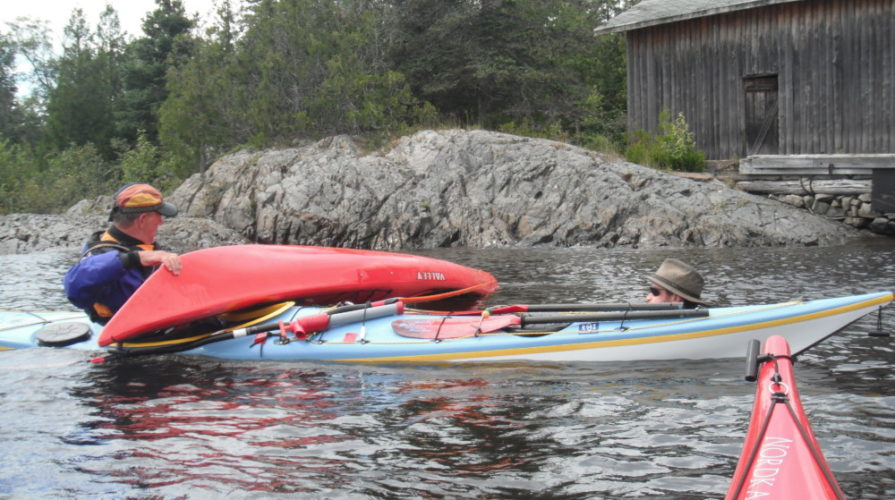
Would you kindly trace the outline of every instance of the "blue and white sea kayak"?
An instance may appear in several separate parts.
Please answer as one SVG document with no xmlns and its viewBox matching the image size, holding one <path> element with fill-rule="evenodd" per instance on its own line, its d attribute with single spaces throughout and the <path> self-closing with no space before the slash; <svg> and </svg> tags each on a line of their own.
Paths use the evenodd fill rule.
<svg viewBox="0 0 895 500">
<path fill-rule="evenodd" d="M 155 332 L 103 348 L 97 342 L 101 328 L 80 314 L 68 312 L 0 312 L 0 349 L 32 348 L 43 345 L 122 354 L 146 354 L 174 352 L 225 359 L 314 360 L 349 362 L 449 362 L 520 360 L 549 361 L 609 361 L 726 358 L 742 357 L 742 346 L 754 338 L 762 342 L 773 334 L 786 338 L 794 355 L 821 341 L 865 315 L 893 301 L 892 291 L 834 298 L 698 310 L 653 309 L 644 304 L 570 309 L 547 312 L 504 312 L 539 309 L 531 306 L 449 314 L 406 309 L 398 302 L 370 307 L 355 306 L 332 309 L 301 307 L 286 303 L 209 319 L 206 324 Z"/>
</svg>

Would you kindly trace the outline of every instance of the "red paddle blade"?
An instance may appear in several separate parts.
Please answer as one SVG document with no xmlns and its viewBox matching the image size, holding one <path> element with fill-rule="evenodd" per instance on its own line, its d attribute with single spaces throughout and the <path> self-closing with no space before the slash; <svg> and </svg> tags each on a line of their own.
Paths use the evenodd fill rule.
<svg viewBox="0 0 895 500">
<path fill-rule="evenodd" d="M 407 337 L 425 339 L 444 339 L 474 336 L 481 333 L 488 333 L 498 331 L 514 325 L 521 325 L 521 317 L 513 315 L 499 315 L 501 316 L 477 317 L 456 317 L 434 318 L 406 319 L 397 320 L 392 322 L 392 328 L 397 334 Z"/>
</svg>

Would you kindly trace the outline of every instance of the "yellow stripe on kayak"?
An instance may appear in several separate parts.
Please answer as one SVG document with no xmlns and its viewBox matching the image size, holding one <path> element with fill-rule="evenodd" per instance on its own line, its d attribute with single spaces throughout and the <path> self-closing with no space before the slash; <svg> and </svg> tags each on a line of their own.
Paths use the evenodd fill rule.
<svg viewBox="0 0 895 500">
<path fill-rule="evenodd" d="M 336 360 L 344 362 L 393 362 L 397 361 L 410 362 L 443 361 L 463 359 L 546 353 L 613 347 L 639 345 L 710 337 L 731 334 L 749 330 L 781 326 L 842 314 L 856 310 L 887 303 L 893 301 L 893 294 L 891 293 L 877 298 L 849 305 L 812 313 L 776 320 L 705 331 L 649 337 L 611 340 L 583 343 L 502 349 L 481 351 L 473 351 L 436 354 L 382 357 L 374 358 L 349 358 Z M 756 312 L 752 310 L 742 312 L 742 314 Z M 708 317 L 700 320 L 712 319 Z"/>
<path fill-rule="evenodd" d="M 220 330 L 198 335 L 192 337 L 150 342 L 139 342 L 117 343 L 112 345 L 118 347 L 131 348 L 155 347 L 181 344 L 206 338 L 216 334 L 231 332 L 240 328 L 252 326 L 278 316 L 296 304 L 293 300 L 276 304 L 258 312 L 265 315 L 257 317 L 247 322 Z"/>
</svg>

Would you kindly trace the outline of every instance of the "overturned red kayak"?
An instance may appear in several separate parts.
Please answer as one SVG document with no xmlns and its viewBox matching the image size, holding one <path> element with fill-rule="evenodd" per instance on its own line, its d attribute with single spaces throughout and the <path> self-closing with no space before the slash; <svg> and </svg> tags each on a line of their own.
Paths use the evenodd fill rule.
<svg viewBox="0 0 895 500">
<path fill-rule="evenodd" d="M 158 270 L 146 281 L 105 326 L 98 343 L 103 346 L 137 337 L 145 333 L 256 305 L 289 300 L 308 305 L 328 305 L 348 301 L 358 303 L 394 297 L 415 297 L 442 294 L 461 294 L 473 300 L 487 296 L 497 288 L 497 280 L 487 272 L 434 258 L 380 251 L 285 245 L 235 245 L 200 250 L 182 255 L 183 269 L 177 277 L 165 269 Z"/>
<path fill-rule="evenodd" d="M 760 498 L 765 499 L 838 499 L 845 498 L 822 453 L 801 404 L 793 372 L 789 345 L 783 337 L 773 336 L 766 340 L 762 356 L 757 356 L 758 341 L 754 341 L 747 356 L 747 380 L 755 380 L 755 367 L 761 365 L 758 374 L 756 396 L 748 432 L 733 480 L 726 496 L 727 500 Z"/>
</svg>

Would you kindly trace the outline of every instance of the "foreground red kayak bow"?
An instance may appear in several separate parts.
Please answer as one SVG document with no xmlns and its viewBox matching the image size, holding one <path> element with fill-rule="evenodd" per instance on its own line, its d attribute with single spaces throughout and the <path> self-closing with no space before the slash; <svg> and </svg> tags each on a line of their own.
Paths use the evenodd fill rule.
<svg viewBox="0 0 895 500">
<path fill-rule="evenodd" d="M 754 341 L 747 356 L 747 380 L 756 380 L 755 369 L 760 365 L 757 378 L 758 382 L 751 420 L 745 442 L 733 480 L 726 496 L 727 500 L 744 499 L 840 499 L 845 498 L 823 455 L 801 404 L 793 372 L 789 345 L 783 337 L 771 336 L 765 343 L 762 357 L 757 355 L 759 341 Z"/>
</svg>

